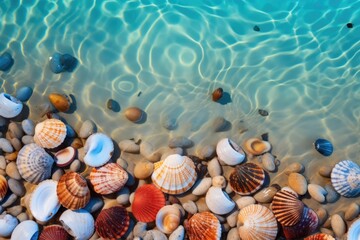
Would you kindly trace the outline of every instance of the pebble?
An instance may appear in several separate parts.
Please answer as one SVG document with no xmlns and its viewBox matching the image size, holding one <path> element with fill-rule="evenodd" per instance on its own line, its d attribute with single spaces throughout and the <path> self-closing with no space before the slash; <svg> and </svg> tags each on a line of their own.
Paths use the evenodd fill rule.
<svg viewBox="0 0 360 240">
<path fill-rule="evenodd" d="M 70 165 L 70 170 L 76 172 L 78 172 L 79 171 L 81 167 L 81 163 L 79 159 L 75 159 Z"/>
<path fill-rule="evenodd" d="M 74 129 L 68 124 L 66 124 L 66 137 L 71 138 L 72 138 L 76 137 L 76 133 Z"/>
<path fill-rule="evenodd" d="M 319 226 L 320 226 L 324 224 L 328 218 L 328 213 L 326 209 L 321 207 L 320 208 L 316 210 L 316 214 L 318 215 L 319 221 Z"/>
<path fill-rule="evenodd" d="M 22 129 L 21 125 L 15 122 L 11 122 L 8 126 L 8 131 L 10 132 L 10 136 L 13 138 L 16 138 L 21 139 L 24 134 L 24 133 Z"/>
<path fill-rule="evenodd" d="M 344 217 L 346 221 L 351 221 L 358 217 L 358 216 L 360 213 L 360 208 L 358 204 L 354 202 L 350 204 L 347 208 L 345 212 L 345 216 Z"/>
<path fill-rule="evenodd" d="M 144 240 L 167 240 L 167 238 L 165 234 L 158 230 L 154 229 L 153 230 L 147 231 L 143 239 Z"/>
<path fill-rule="evenodd" d="M 319 185 L 315 184 L 309 184 L 308 187 L 308 191 L 310 195 L 312 198 L 320 203 L 321 203 L 325 202 L 326 198 L 325 197 L 327 193 L 327 192 L 324 188 Z"/>
<path fill-rule="evenodd" d="M 237 201 L 236 199 L 236 205 L 237 205 L 239 209 L 246 208 L 244 207 L 248 206 L 252 204 L 255 204 L 256 202 L 255 198 L 254 198 L 251 196 L 244 196 L 240 197 Z"/>
<path fill-rule="evenodd" d="M 327 204 L 328 203 L 332 203 L 336 202 L 340 197 L 340 194 L 336 192 L 336 191 L 332 185 L 331 184 L 327 184 L 326 186 L 325 184 L 325 190 L 327 191 L 327 195 L 325 196 Z"/>
<path fill-rule="evenodd" d="M 195 183 L 193 188 L 192 193 L 193 194 L 197 196 L 205 195 L 208 189 L 211 187 L 212 183 L 212 179 L 210 177 L 206 177 L 201 179 L 200 179 Z"/>
<path fill-rule="evenodd" d="M 275 159 L 273 155 L 270 153 L 266 153 L 261 156 L 261 158 L 262 164 L 265 170 L 272 172 L 274 172 L 276 169 Z"/>
<path fill-rule="evenodd" d="M 171 118 L 169 116 L 165 116 L 161 118 L 161 123 L 162 127 L 163 127 L 168 130 L 172 130 L 176 129 L 177 125 L 176 120 L 177 119 Z"/>
<path fill-rule="evenodd" d="M 161 154 L 161 159 L 159 160 L 163 160 L 165 159 L 169 156 L 175 154 L 184 155 L 183 153 L 183 149 L 181 148 L 170 148 L 166 147 L 166 150 L 162 149 L 163 148 L 159 149 L 159 151 Z"/>
<path fill-rule="evenodd" d="M 91 213 L 93 213 L 99 210 L 104 206 L 104 202 L 102 198 L 96 197 L 92 197 L 89 202 L 84 208 L 86 210 Z"/>
<path fill-rule="evenodd" d="M 11 153 L 6 153 L 5 155 L 5 159 L 8 161 L 16 161 L 18 152 L 13 152 Z"/>
<path fill-rule="evenodd" d="M 143 238 L 145 236 L 146 232 L 147 224 L 143 222 L 137 222 L 134 227 L 133 231 L 134 237 L 138 237 Z"/>
<path fill-rule="evenodd" d="M 196 202 L 190 201 L 185 202 L 183 205 L 182 205 L 185 211 L 189 213 L 193 214 L 197 213 L 198 209 L 197 211 L 197 207 L 195 203 Z"/>
<path fill-rule="evenodd" d="M 284 169 L 285 174 L 289 175 L 291 173 L 302 173 L 304 170 L 305 169 L 303 165 L 297 162 L 296 162 L 294 163 L 293 163 L 286 167 L 285 171 Z"/>
<path fill-rule="evenodd" d="M 8 139 L 4 138 L 0 138 L 0 148 L 3 152 L 10 153 L 14 151 L 13 147 L 12 147 L 11 143 Z"/>
<path fill-rule="evenodd" d="M 178 148 L 176 147 L 185 148 L 189 148 L 193 146 L 193 142 L 189 139 L 183 136 L 179 136 L 171 139 L 170 140 L 168 144 L 169 147 L 172 148 Z"/>
<path fill-rule="evenodd" d="M 212 177 L 219 176 L 217 175 L 222 175 L 222 169 L 218 160 L 215 156 L 213 159 L 208 162 L 208 167 L 207 165 L 209 175 Z"/>
<path fill-rule="evenodd" d="M 7 164 L 4 156 L 0 155 L 0 169 L 1 169 L 5 170 L 6 168 L 6 164 Z"/>
<path fill-rule="evenodd" d="M 199 212 L 203 212 L 210 211 L 207 205 L 204 197 L 201 198 L 197 201 L 196 202 L 197 207 L 198 211 Z"/>
<path fill-rule="evenodd" d="M 327 228 L 326 228 L 323 227 L 319 229 L 320 232 L 326 234 L 331 235 L 329 236 L 335 237 L 335 235 L 333 231 Z"/>
<path fill-rule="evenodd" d="M 288 183 L 291 188 L 298 194 L 300 195 L 304 195 L 307 191 L 307 181 L 304 176 L 298 173 L 290 173 L 288 179 Z"/>
<path fill-rule="evenodd" d="M 180 225 L 170 234 L 169 239 L 170 240 L 183 240 L 185 236 L 185 230 L 183 226 L 181 225 Z"/>
<path fill-rule="evenodd" d="M 112 99 L 108 99 L 106 103 L 106 105 L 108 109 L 113 111 L 115 112 L 119 112 L 121 108 L 119 103 L 116 100 Z"/>
<path fill-rule="evenodd" d="M 231 227 L 235 227 L 237 223 L 237 217 L 239 213 L 239 210 L 236 210 L 234 211 L 226 217 L 226 220 L 229 226 Z"/>
<path fill-rule="evenodd" d="M 207 146 L 204 146 L 198 149 L 197 153 L 200 159 L 203 159 L 208 160 L 214 157 L 216 152 L 216 148 L 214 146 L 210 145 L 205 145 Z"/>
<path fill-rule="evenodd" d="M 321 167 L 320 167 L 319 171 L 319 175 L 323 176 L 324 177 L 329 178 L 331 177 L 331 173 L 333 168 L 329 166 L 323 166 Z"/>
<path fill-rule="evenodd" d="M 7 174 L 6 174 L 5 170 L 1 169 L 0 170 L 0 175 L 4 176 L 5 178 Z"/>
<path fill-rule="evenodd" d="M 35 123 L 30 119 L 26 119 L 21 122 L 22 129 L 25 133 L 27 135 L 33 136 L 35 132 Z"/>
<path fill-rule="evenodd" d="M 239 235 L 238 230 L 235 226 L 234 228 L 231 228 L 228 233 L 227 236 L 226 240 L 240 240 L 240 236 Z"/>
<path fill-rule="evenodd" d="M 86 121 L 82 123 L 79 133 L 79 137 L 82 138 L 87 138 L 92 134 L 96 132 L 96 127 L 95 123 L 90 120 L 86 120 Z"/>
<path fill-rule="evenodd" d="M 341 237 L 345 234 L 346 230 L 346 224 L 342 217 L 338 214 L 335 214 L 331 216 L 331 227 L 335 234 L 335 236 L 340 238 Z"/>
<path fill-rule="evenodd" d="M 18 196 L 21 197 L 25 196 L 26 192 L 26 189 L 22 181 L 14 180 L 16 179 L 9 178 L 8 181 L 8 186 L 11 191 Z"/>
<path fill-rule="evenodd" d="M 122 167 L 122 168 L 127 169 L 128 165 L 128 163 L 123 158 L 119 157 L 116 161 L 116 163 Z"/>
<path fill-rule="evenodd" d="M 3 199 L 1 206 L 5 208 L 8 208 L 9 207 L 17 201 L 18 197 L 16 194 L 13 193 L 10 195 L 5 199 Z"/>
<path fill-rule="evenodd" d="M 161 156 L 161 154 L 155 151 L 155 150 L 151 143 L 144 141 L 143 140 L 140 144 L 140 154 L 142 155 L 148 160 L 152 162 L 156 162 L 160 160 Z"/>
<path fill-rule="evenodd" d="M 218 176 L 216 176 L 212 178 L 212 186 L 216 187 L 225 188 L 226 186 L 226 180 L 224 176 L 220 175 Z"/>
<path fill-rule="evenodd" d="M 21 222 L 22 222 L 30 219 L 27 213 L 25 212 L 24 212 L 20 213 L 20 214 L 16 216 L 20 223 Z"/>
<path fill-rule="evenodd" d="M 15 162 L 13 161 L 11 162 L 9 162 L 6 167 L 6 172 L 9 177 L 17 180 L 21 180 L 22 178 L 18 170 Z"/>
<path fill-rule="evenodd" d="M 225 119 L 226 118 L 221 117 L 217 117 L 213 120 L 212 125 L 212 126 L 215 132 L 219 132 L 226 131 L 231 126 L 230 122 Z"/>
<path fill-rule="evenodd" d="M 23 209 L 24 208 L 20 205 L 15 205 L 17 206 L 10 207 L 6 209 L 6 211 L 8 214 L 12 214 L 11 215 L 16 217 L 17 216 L 21 213 L 22 213 Z"/>
<path fill-rule="evenodd" d="M 172 204 L 173 206 L 178 208 L 180 212 L 182 217 L 184 217 L 186 213 L 184 208 L 182 207 L 183 206 L 177 203 L 174 203 Z"/>
<path fill-rule="evenodd" d="M 15 151 L 19 151 L 22 147 L 22 144 L 20 140 L 16 138 L 12 138 L 10 141 L 12 145 L 15 150 Z"/>
<path fill-rule="evenodd" d="M 34 136 L 28 135 L 24 135 L 21 139 L 21 140 L 24 145 L 32 143 L 35 143 L 33 137 Z"/>
<path fill-rule="evenodd" d="M 59 180 L 61 177 L 61 176 L 65 174 L 65 172 L 62 168 L 58 168 L 53 172 L 52 176 L 52 180 L 59 181 Z"/>
<path fill-rule="evenodd" d="M 129 203 L 129 198 L 130 192 L 128 188 L 127 187 L 123 187 L 117 194 L 116 201 L 121 205 L 125 205 Z"/>
<path fill-rule="evenodd" d="M 17 99 L 23 102 L 25 102 L 29 100 L 32 95 L 33 91 L 33 89 L 31 87 L 25 86 L 20 88 L 16 91 L 16 95 L 15 95 Z"/>
<path fill-rule="evenodd" d="M 137 144 L 132 140 L 123 140 L 121 141 L 120 141 L 118 145 L 119 145 L 120 150 L 126 152 L 131 153 L 135 153 L 135 154 L 140 152 L 140 146 Z"/>
<path fill-rule="evenodd" d="M 84 147 L 84 146 L 83 142 L 81 138 L 74 138 L 72 141 L 70 146 L 71 146 L 76 149 L 79 149 Z"/>
<path fill-rule="evenodd" d="M 153 172 L 154 168 L 154 164 L 152 162 L 146 161 L 141 161 L 135 165 L 134 170 L 134 176 L 139 179 L 145 179 L 149 177 L 150 177 Z"/>
<path fill-rule="evenodd" d="M 280 186 L 276 185 L 271 185 L 270 187 L 264 188 L 262 189 L 254 195 L 254 198 L 257 202 L 262 203 L 268 203 L 272 202 L 272 200 L 275 194 L 280 190 Z"/>
</svg>

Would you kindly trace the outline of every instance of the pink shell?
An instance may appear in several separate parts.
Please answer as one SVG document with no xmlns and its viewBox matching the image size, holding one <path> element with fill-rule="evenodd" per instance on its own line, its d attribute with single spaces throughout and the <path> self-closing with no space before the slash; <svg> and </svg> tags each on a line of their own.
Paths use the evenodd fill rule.
<svg viewBox="0 0 360 240">
<path fill-rule="evenodd" d="M 286 238 L 287 239 L 297 239 L 305 237 L 311 234 L 317 230 L 319 220 L 317 214 L 311 209 L 305 206 L 302 216 L 301 220 L 296 224 L 292 226 L 283 226 L 283 231 Z"/>
<path fill-rule="evenodd" d="M 110 239 L 117 239 L 122 237 L 127 231 L 129 227 L 130 219 L 129 215 L 125 208 L 121 206 L 115 206 L 110 208 L 102 210 L 99 214 L 95 222 L 95 227 L 96 231 L 101 238 Z"/>
<path fill-rule="evenodd" d="M 63 226 L 59 225 L 49 225 L 44 228 L 39 237 L 39 240 L 68 240 L 70 239 L 70 235 L 67 232 Z"/>
<path fill-rule="evenodd" d="M 250 195 L 260 189 L 264 183 L 265 177 L 265 173 L 263 169 L 256 164 L 252 163 L 243 163 L 245 164 L 237 165 L 230 175 L 229 180 L 230 186 L 234 191 L 235 192 L 241 195 Z"/>
<path fill-rule="evenodd" d="M 56 165 L 60 167 L 65 167 L 71 164 L 71 163 L 74 159 L 76 155 L 76 149 L 71 146 L 69 146 L 55 153 L 55 155 Z"/>
<path fill-rule="evenodd" d="M 60 145 L 64 140 L 66 136 L 67 128 L 66 130 L 66 125 L 61 121 L 57 119 L 47 119 L 42 122 L 38 123 L 35 128 L 34 140 L 36 144 L 38 144 L 40 147 L 52 149 Z"/>
<path fill-rule="evenodd" d="M 191 240 L 219 240 L 221 236 L 221 226 L 219 221 L 215 215 L 210 212 L 200 212 L 202 213 L 197 213 L 192 216 L 189 220 L 185 227 L 189 238 Z"/>
<path fill-rule="evenodd" d="M 7 180 L 4 176 L 0 175 L 0 201 L 4 198 L 6 194 L 8 189 L 8 185 Z"/>
</svg>

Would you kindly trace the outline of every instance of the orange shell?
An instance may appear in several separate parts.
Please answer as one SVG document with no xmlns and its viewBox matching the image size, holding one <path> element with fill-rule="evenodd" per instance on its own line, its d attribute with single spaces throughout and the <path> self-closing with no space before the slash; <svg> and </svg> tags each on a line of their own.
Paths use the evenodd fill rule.
<svg viewBox="0 0 360 240">
<path fill-rule="evenodd" d="M 221 226 L 219 221 L 215 215 L 209 212 L 200 212 L 202 213 L 197 213 L 192 216 L 189 220 L 185 227 L 187 231 L 188 236 L 190 240 L 219 240 L 221 236 Z"/>
<path fill-rule="evenodd" d="M 223 90 L 222 88 L 218 88 L 214 90 L 212 94 L 212 100 L 216 102 L 217 101 L 223 96 Z"/>
<path fill-rule="evenodd" d="M 66 130 L 66 125 L 61 121 L 57 119 L 47 119 L 42 122 L 38 123 L 35 128 L 34 140 L 36 144 L 43 148 L 50 148 L 48 149 L 54 148 L 60 145 L 64 140 L 66 136 L 67 128 Z"/>
<path fill-rule="evenodd" d="M 6 194 L 8 189 L 8 185 L 7 180 L 3 175 L 0 175 L 0 201 L 4 198 Z"/>
<path fill-rule="evenodd" d="M 88 187 L 85 179 L 79 174 L 75 172 L 68 172 L 60 177 L 57 187 L 57 193 L 60 203 L 66 208 L 73 210 L 83 208 L 90 200 L 90 191 Z"/>
<path fill-rule="evenodd" d="M 328 234 L 322 233 L 317 233 L 319 234 L 312 235 L 305 238 L 303 239 L 306 240 L 335 240 L 335 238 Z"/>
<path fill-rule="evenodd" d="M 255 192 L 261 188 L 264 183 L 265 177 L 265 173 L 263 169 L 256 164 L 252 163 L 243 163 L 245 164 L 237 165 L 230 175 L 229 180 L 230 186 L 234 191 L 235 192 L 241 195 L 249 195 Z"/>
<path fill-rule="evenodd" d="M 95 227 L 96 231 L 101 238 L 108 239 L 118 239 L 122 237 L 127 231 L 129 227 L 130 219 L 129 215 L 125 208 L 121 206 L 115 206 L 110 208 L 101 210 L 95 222 Z"/>
<path fill-rule="evenodd" d="M 56 109 L 57 110 L 61 112 L 65 112 L 69 110 L 71 104 L 70 103 L 69 99 L 66 95 L 62 94 L 54 93 L 50 93 L 48 97 L 51 103 Z"/>
<path fill-rule="evenodd" d="M 136 190 L 134 195 L 134 199 L 132 203 L 132 211 L 134 216 L 138 221 L 143 222 L 151 222 L 155 220 L 158 212 L 165 204 L 165 198 L 163 193 L 157 188 L 151 184 L 145 184 Z"/>
<path fill-rule="evenodd" d="M 49 225 L 44 228 L 39 237 L 39 240 L 68 240 L 70 239 L 70 235 L 67 232 L 63 226 L 57 225 Z"/>
<path fill-rule="evenodd" d="M 140 108 L 134 107 L 130 107 L 126 109 L 124 115 L 125 113 L 125 117 L 129 120 L 136 123 L 137 122 L 141 120 L 143 113 L 143 112 Z"/>
<path fill-rule="evenodd" d="M 270 151 L 271 147 L 270 143 L 257 138 L 251 138 L 246 141 L 245 142 L 244 147 L 246 151 L 254 155 L 260 155 L 266 152 Z"/>
</svg>

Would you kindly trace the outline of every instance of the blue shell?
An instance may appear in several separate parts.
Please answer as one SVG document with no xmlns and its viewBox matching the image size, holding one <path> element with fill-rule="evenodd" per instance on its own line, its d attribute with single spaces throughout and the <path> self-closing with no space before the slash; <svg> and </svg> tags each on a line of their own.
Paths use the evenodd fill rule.
<svg viewBox="0 0 360 240">
<path fill-rule="evenodd" d="M 350 160 L 344 160 L 334 165 L 336 166 L 332 169 L 331 176 L 331 182 L 335 190 L 341 195 L 345 197 L 355 197 L 359 196 L 360 192 L 360 168 L 358 164 Z"/>
<path fill-rule="evenodd" d="M 320 153 L 325 156 L 330 156 L 333 152 L 333 146 L 331 142 L 325 139 L 317 139 L 314 144 L 316 150 Z"/>
<path fill-rule="evenodd" d="M 10 69 L 14 62 L 13 58 L 12 57 L 9 53 L 6 52 L 0 56 L 0 70 L 2 71 L 6 71 Z"/>
</svg>

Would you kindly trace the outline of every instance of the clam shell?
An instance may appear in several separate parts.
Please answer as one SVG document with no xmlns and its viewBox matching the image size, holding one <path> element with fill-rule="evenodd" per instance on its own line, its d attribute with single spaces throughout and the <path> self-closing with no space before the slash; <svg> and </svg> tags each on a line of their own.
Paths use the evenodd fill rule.
<svg viewBox="0 0 360 240">
<path fill-rule="evenodd" d="M 36 144 L 37 144 L 41 147 L 51 149 L 56 147 L 60 145 L 64 140 L 66 136 L 67 128 L 66 130 L 66 125 L 61 121 L 57 119 L 51 118 L 53 119 L 47 119 L 42 122 L 38 123 L 35 128 L 35 133 L 33 138 Z"/>
<path fill-rule="evenodd" d="M 318 139 L 314 142 L 314 146 L 317 151 L 321 154 L 325 156 L 330 156 L 333 152 L 333 146 L 331 142 L 325 139 Z"/>
<path fill-rule="evenodd" d="M 151 184 L 145 184 L 140 187 L 135 191 L 134 195 L 134 199 L 131 206 L 132 208 L 132 212 L 135 218 L 140 222 L 151 222 L 156 219 L 156 215 L 161 208 L 165 205 L 165 199 L 164 195 L 158 188 Z"/>
<path fill-rule="evenodd" d="M 0 96 L 0 116 L 4 117 L 5 118 L 12 118 L 18 115 L 19 115 L 22 110 L 23 106 L 22 102 L 17 99 L 9 94 L 5 93 L 1 93 Z"/>
<path fill-rule="evenodd" d="M 235 206 L 235 202 L 229 197 L 227 193 L 223 191 L 220 187 L 216 187 L 212 186 L 208 190 L 205 197 L 206 204 L 211 212 L 215 213 L 216 214 L 220 214 L 220 215 L 229 213 Z"/>
<path fill-rule="evenodd" d="M 44 228 L 39 237 L 39 240 L 69 240 L 70 238 L 70 236 L 65 229 L 65 228 L 60 225 L 51 225 L 44 227 Z"/>
<path fill-rule="evenodd" d="M 60 177 L 57 187 L 57 192 L 58 198 L 60 202 L 64 207 L 72 210 L 77 209 L 83 208 L 90 200 L 90 191 L 88 187 L 85 179 L 79 174 L 75 172 L 68 172 Z"/>
<path fill-rule="evenodd" d="M 359 165 L 354 162 L 350 160 L 344 160 L 336 164 L 331 173 L 331 181 L 334 188 L 339 194 L 345 197 L 355 197 L 359 195 L 360 193 L 360 169 Z"/>
<path fill-rule="evenodd" d="M 303 239 L 306 240 L 335 240 L 335 238 L 330 235 L 323 233 L 320 233 L 316 234 L 309 236 Z"/>
<path fill-rule="evenodd" d="M 56 165 L 60 167 L 65 167 L 71 164 L 71 163 L 75 158 L 76 154 L 76 150 L 74 147 L 70 146 L 69 146 L 55 153 L 55 157 Z"/>
<path fill-rule="evenodd" d="M 59 219 L 59 220 L 67 232 L 77 240 L 88 240 L 92 235 L 94 231 L 94 219 L 90 213 L 85 210 L 81 209 L 77 210 L 70 210 L 68 209 L 62 213 Z"/>
<path fill-rule="evenodd" d="M 180 224 L 181 217 L 181 213 L 178 207 L 172 205 L 169 205 L 162 207 L 158 212 L 156 216 L 156 225 L 158 229 L 162 232 L 166 234 L 171 234 Z"/>
<path fill-rule="evenodd" d="M 273 240 L 277 237 L 278 228 L 276 220 L 274 214 L 269 209 L 264 206 L 257 204 L 252 204 L 242 209 L 241 209 L 238 215 L 238 226 L 239 224 L 238 230 L 240 238 L 244 240 L 251 240 L 255 239 L 260 240 Z"/>
<path fill-rule="evenodd" d="M 245 158 L 245 153 L 240 146 L 238 146 L 235 142 L 228 138 L 225 138 L 220 140 L 217 144 L 216 148 L 216 152 L 219 159 L 228 165 L 236 165 L 242 163 Z"/>
<path fill-rule="evenodd" d="M 260 155 L 264 153 L 268 152 L 271 150 L 271 146 L 269 142 L 268 141 L 264 141 L 260 139 L 256 138 L 251 138 L 246 141 L 245 142 L 244 147 L 246 151 L 254 155 Z"/>
<path fill-rule="evenodd" d="M 9 214 L 1 214 L 0 217 L 0 237 L 9 237 L 15 228 L 18 224 L 18 219 L 15 217 Z"/>
<path fill-rule="evenodd" d="M 189 238 L 189 240 L 220 240 L 221 236 L 221 226 L 219 221 L 214 214 L 213 214 L 209 212 L 204 212 L 200 213 L 197 213 L 192 216 L 189 220 L 185 227 Z"/>
<path fill-rule="evenodd" d="M 39 232 L 39 228 L 37 223 L 35 221 L 29 220 L 25 220 L 17 225 L 13 231 L 11 236 L 11 240 L 34 240 L 38 239 Z"/>
<path fill-rule="evenodd" d="M 352 223 L 349 228 L 347 235 L 347 239 L 350 240 L 359 240 L 360 232 L 360 219 L 358 219 Z"/>
<path fill-rule="evenodd" d="M 166 159 L 155 163 L 154 166 L 154 171 L 151 177 L 154 185 L 164 192 L 170 194 L 180 194 L 185 192 L 191 188 L 195 182 L 197 177 L 197 174 L 195 170 L 195 166 L 192 160 L 188 157 L 177 154 L 171 154 Z"/>
<path fill-rule="evenodd" d="M 3 175 L 0 175 L 0 201 L 4 198 L 6 194 L 8 189 L 8 185 L 7 180 Z"/>
<path fill-rule="evenodd" d="M 112 139 L 106 135 L 102 133 L 97 133 L 90 135 L 88 139 L 86 141 L 84 148 L 85 154 L 84 158 L 84 162 L 88 165 L 92 167 L 98 167 L 103 165 L 107 162 L 109 161 L 112 156 L 114 149 L 114 145 Z"/>
<path fill-rule="evenodd" d="M 129 215 L 125 208 L 121 206 L 115 206 L 110 208 L 102 210 L 99 214 L 95 222 L 95 227 L 96 231 L 101 238 L 110 239 L 117 239 L 122 237 L 127 231 L 129 227 L 130 219 Z"/>
<path fill-rule="evenodd" d="M 263 186 L 265 178 L 265 173 L 263 169 L 259 166 L 257 164 L 251 163 L 244 163 L 244 164 L 236 166 L 235 168 L 230 175 L 229 180 L 230 186 L 233 190 L 235 192 L 241 195 L 250 195 L 258 190 Z"/>
<path fill-rule="evenodd" d="M 128 179 L 128 173 L 119 165 L 115 163 L 109 163 L 97 168 L 93 168 L 89 176 L 91 184 L 94 186 L 94 191 L 100 194 L 110 194 L 115 192 L 121 189 L 126 183 Z"/>
<path fill-rule="evenodd" d="M 50 178 L 51 174 L 51 169 L 54 162 L 53 158 L 42 148 L 36 144 L 32 143 L 23 146 L 19 152 L 17 156 L 16 164 L 19 172 L 22 178 L 29 182 L 34 183 L 38 183 L 46 179 Z"/>
<path fill-rule="evenodd" d="M 50 93 L 48 97 L 51 103 L 55 108 L 57 110 L 61 112 L 67 112 L 69 109 L 71 104 L 70 103 L 69 97 L 64 94 L 54 93 Z"/>
</svg>

